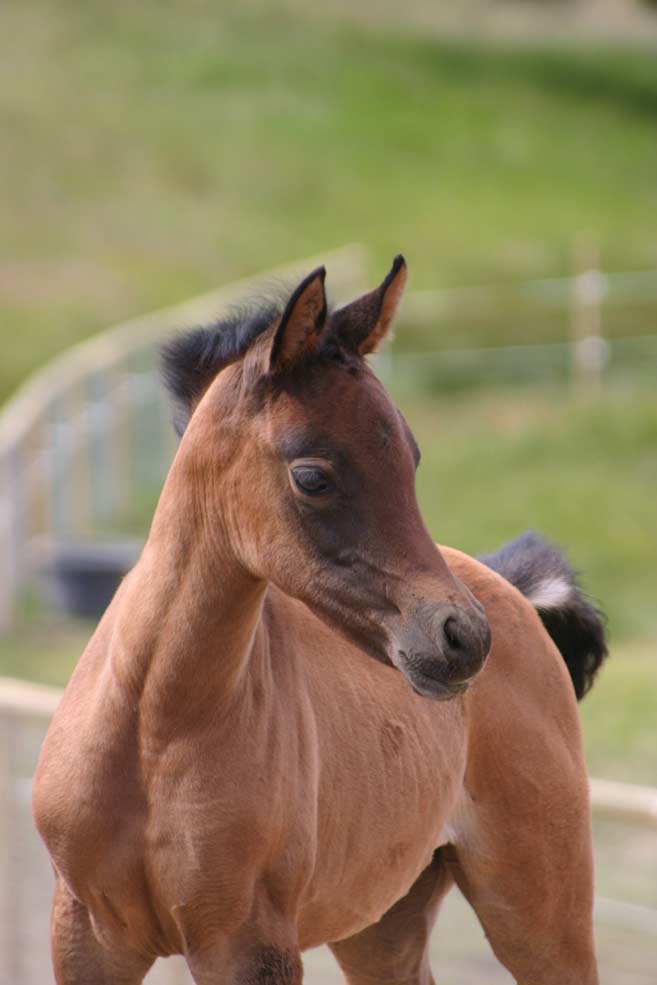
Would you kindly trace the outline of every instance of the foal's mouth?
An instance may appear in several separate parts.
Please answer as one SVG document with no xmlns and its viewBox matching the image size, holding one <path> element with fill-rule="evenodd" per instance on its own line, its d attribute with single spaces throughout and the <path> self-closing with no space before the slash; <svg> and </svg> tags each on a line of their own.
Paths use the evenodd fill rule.
<svg viewBox="0 0 657 985">
<path fill-rule="evenodd" d="M 435 676 L 419 668 L 414 661 L 401 649 L 398 653 L 400 660 L 396 665 L 414 692 L 420 696 L 439 701 L 448 701 L 464 693 L 469 688 L 469 681 L 451 683 L 440 676 Z"/>
<path fill-rule="evenodd" d="M 425 675 L 418 675 L 415 677 L 407 677 L 407 680 L 413 692 L 422 697 L 440 701 L 447 701 L 451 700 L 467 691 L 469 684 L 467 682 L 455 685 L 448 684 L 439 682 L 432 678 Z"/>
</svg>

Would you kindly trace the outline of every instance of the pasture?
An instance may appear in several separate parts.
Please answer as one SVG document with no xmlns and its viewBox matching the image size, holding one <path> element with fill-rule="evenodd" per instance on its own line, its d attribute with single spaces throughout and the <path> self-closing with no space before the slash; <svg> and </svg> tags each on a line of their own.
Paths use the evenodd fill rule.
<svg viewBox="0 0 657 985">
<path fill-rule="evenodd" d="M 378 16 L 375 4 L 359 5 L 357 16 L 341 5 L 182 3 L 132 5 L 34 0 L 4 9 L 0 119 L 4 138 L 0 174 L 0 321 L 9 340 L 0 367 L 0 399 L 5 398 L 26 373 L 66 346 L 124 317 L 168 304 L 254 271 L 356 239 L 372 247 L 381 270 L 400 249 L 408 256 L 412 289 L 564 274 L 572 269 L 573 236 L 581 231 L 595 238 L 605 269 L 649 268 L 657 259 L 654 220 L 657 197 L 657 64 L 650 50 L 496 46 L 441 41 L 426 30 L 415 35 Z M 456 330 L 456 344 L 513 342 L 511 318 L 490 319 L 490 311 L 468 335 Z M 521 328 L 528 341 L 548 341 L 563 329 L 552 319 Z M 623 331 L 639 331 L 640 310 Z"/>
<path fill-rule="evenodd" d="M 657 207 L 657 63 L 649 50 L 505 46 L 443 41 L 427 32 L 400 31 L 389 10 L 381 20 L 370 3 L 351 16 L 343 5 L 319 9 L 284 3 L 130 5 L 36 0 L 4 10 L 3 72 L 13 85 L 0 87 L 0 118 L 6 139 L 0 170 L 0 321 L 7 339 L 0 368 L 0 400 L 50 355 L 123 317 L 177 301 L 239 276 L 352 239 L 367 241 L 381 270 L 399 248 L 408 256 L 412 290 L 570 273 L 574 234 L 583 230 L 598 244 L 605 269 L 649 268 L 657 260 L 653 205 Z M 583 408 L 546 393 L 440 397 L 413 406 L 413 420 L 426 450 L 419 491 L 434 535 L 472 551 L 491 546 L 523 525 L 536 525 L 568 545 L 611 614 L 611 634 L 649 636 L 654 630 L 649 569 L 657 532 L 650 502 L 656 483 L 654 406 L 650 395 L 626 389 Z M 523 309 L 502 302 L 469 313 L 456 310 L 436 324 L 399 327 L 393 351 L 565 340 L 568 320 L 553 310 Z M 606 312 L 604 330 L 611 337 L 656 332 L 657 306 L 648 297 Z M 484 471 L 497 486 L 495 517 L 478 498 Z M 142 530 L 152 506 L 153 496 L 125 521 Z M 478 432 L 478 420 L 491 412 L 494 432 Z M 411 19 L 428 16 L 419 1 Z M 464 477 L 462 483 L 444 481 L 447 473 Z"/>
<path fill-rule="evenodd" d="M 657 429 L 656 374 L 657 290 L 630 292 L 604 307 L 603 332 L 612 342 L 644 335 L 629 372 L 610 372 L 600 387 L 576 394 L 564 379 L 481 376 L 477 384 L 421 382 L 405 369 L 459 350 L 569 341 L 569 308 L 518 302 L 520 283 L 572 274 L 578 245 L 588 241 L 604 271 L 654 270 L 657 263 L 657 62 L 650 47 L 483 43 L 471 39 L 448 40 L 432 29 L 430 4 L 411 0 L 402 17 L 388 5 L 309 5 L 294 1 L 226 3 L 104 4 L 97 0 L 31 0 L 3 11 L 0 123 L 5 138 L 0 166 L 0 319 L 4 344 L 0 372 L 1 403 L 30 371 L 76 342 L 125 318 L 177 302 L 245 275 L 352 240 L 371 248 L 373 284 L 399 249 L 408 257 L 411 291 L 454 287 L 453 302 L 434 319 L 402 319 L 381 373 L 415 433 L 423 453 L 417 484 L 421 509 L 433 538 L 472 553 L 487 552 L 530 526 L 561 544 L 608 615 L 612 655 L 580 709 L 590 774 L 654 786 L 657 779 L 655 561 L 657 554 Z M 30 592 L 9 635 L 0 636 L 0 674 L 63 686 L 89 637 L 93 625 L 57 616 Z M 597 825 L 598 894 L 654 907 L 654 845 L 647 834 Z M 639 980 L 651 961 L 625 932 L 620 928 L 599 933 L 602 964 L 626 984 Z M 145 537 L 159 492 L 145 488 L 100 535 Z M 458 906 L 444 928 L 448 960 L 470 939 Z M 319 980 L 333 981 L 320 952 L 308 964 Z M 472 951 L 472 975 L 493 978 Z M 498 284 L 495 297 L 470 288 Z"/>
</svg>

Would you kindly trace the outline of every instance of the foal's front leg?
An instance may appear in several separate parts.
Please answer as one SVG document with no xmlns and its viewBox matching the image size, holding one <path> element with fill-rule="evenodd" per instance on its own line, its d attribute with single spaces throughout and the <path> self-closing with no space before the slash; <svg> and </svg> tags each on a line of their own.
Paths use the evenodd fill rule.
<svg viewBox="0 0 657 985">
<path fill-rule="evenodd" d="M 442 859 L 441 853 L 437 852 L 432 862 L 414 884 L 408 894 L 391 907 L 378 922 L 350 938 L 329 945 L 339 963 L 349 985 L 434 985 L 428 955 L 429 938 L 441 902 L 452 884 L 452 876 Z"/>
<path fill-rule="evenodd" d="M 598 985 L 593 936 L 593 862 L 586 772 L 579 756 L 559 747 L 558 740 L 552 739 L 552 756 L 537 764 L 523 760 L 523 750 L 536 750 L 536 737 L 527 733 L 516 747 L 513 768 L 496 770 L 496 761 L 482 750 L 466 778 L 464 801 L 453 822 L 453 843 L 442 850 L 456 882 L 474 909 L 500 962 L 511 972 L 518 985 Z"/>
<path fill-rule="evenodd" d="M 58 878 L 54 897 L 51 924 L 52 957 L 57 985 L 139 985 L 152 965 L 154 958 L 130 952 L 107 948 L 101 944 L 94 932 L 87 909 L 72 896 L 62 880 Z"/>
<path fill-rule="evenodd" d="M 472 834 L 462 847 L 450 846 L 446 850 L 451 871 L 459 887 L 475 911 L 497 958 L 512 974 L 518 985 L 598 985 L 592 926 L 592 880 L 587 858 L 589 849 L 583 829 L 573 833 L 572 844 L 565 839 L 559 844 L 541 844 L 539 840 L 528 851 L 526 839 L 514 844 L 518 831 L 500 818 L 493 831 Z"/>
</svg>

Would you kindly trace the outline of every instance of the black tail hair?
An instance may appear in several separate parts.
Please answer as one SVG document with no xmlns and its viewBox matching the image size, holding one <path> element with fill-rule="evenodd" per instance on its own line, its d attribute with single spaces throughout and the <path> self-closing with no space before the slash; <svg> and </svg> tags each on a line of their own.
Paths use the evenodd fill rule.
<svg viewBox="0 0 657 985">
<path fill-rule="evenodd" d="M 578 701 L 589 691 L 607 654 L 604 616 L 579 586 L 576 573 L 560 550 L 546 542 L 533 531 L 528 531 L 491 554 L 478 557 L 480 561 L 501 575 L 518 589 L 535 607 L 547 631 L 560 651 L 568 668 Z"/>
</svg>

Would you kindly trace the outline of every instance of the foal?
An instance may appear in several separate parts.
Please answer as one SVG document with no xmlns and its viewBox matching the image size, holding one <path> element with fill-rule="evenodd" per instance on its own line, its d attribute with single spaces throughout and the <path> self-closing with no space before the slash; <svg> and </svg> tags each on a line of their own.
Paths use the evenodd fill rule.
<svg viewBox="0 0 657 985">
<path fill-rule="evenodd" d="M 515 580 L 553 618 L 580 694 L 605 654 L 599 618 L 577 588 L 563 559 L 531 536 L 482 564 L 453 550 L 435 548 L 418 513 L 414 477 L 420 454 L 407 425 L 364 360 L 388 332 L 405 284 L 406 266 L 400 256 L 380 288 L 333 313 L 327 311 L 322 267 L 299 284 L 282 312 L 270 308 L 189 334 L 167 348 L 165 363 L 183 434 L 142 557 L 121 586 L 76 668 L 44 744 L 35 785 L 34 814 L 57 872 L 52 922 L 53 958 L 58 985 L 137 985 L 157 956 L 183 953 L 198 985 L 300 985 L 302 950 L 328 942 L 351 985 L 431 985 L 427 941 L 442 898 L 455 881 L 473 906 L 500 961 L 525 985 L 593 985 L 597 980 L 591 928 L 592 870 L 587 783 L 573 686 L 564 662 L 531 602 L 506 579 Z"/>
</svg>

